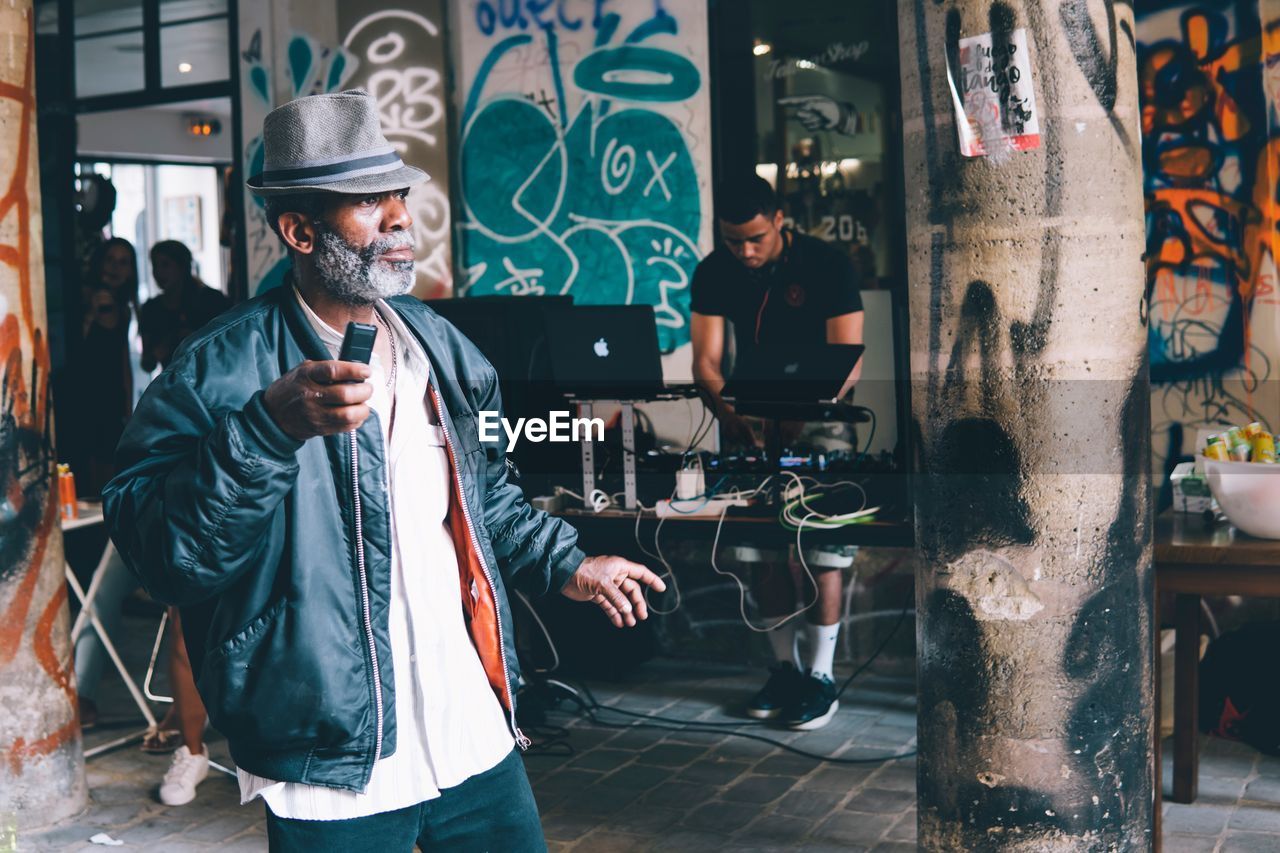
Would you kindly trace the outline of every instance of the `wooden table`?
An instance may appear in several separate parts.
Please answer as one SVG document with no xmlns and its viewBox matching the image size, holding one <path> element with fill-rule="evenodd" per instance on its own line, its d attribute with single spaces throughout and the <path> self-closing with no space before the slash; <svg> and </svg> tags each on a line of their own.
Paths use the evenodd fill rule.
<svg viewBox="0 0 1280 853">
<path fill-rule="evenodd" d="M 1174 735 L 1173 802 L 1190 803 L 1196 799 L 1198 783 L 1198 694 L 1199 638 L 1201 631 L 1202 596 L 1238 595 L 1256 597 L 1280 597 L 1280 541 L 1259 539 L 1240 532 L 1226 522 L 1207 523 L 1198 515 L 1169 511 L 1160 514 L 1155 521 L 1154 552 L 1156 596 L 1167 592 L 1175 595 Z M 1158 727 L 1160 693 L 1156 693 L 1156 718 Z"/>
</svg>

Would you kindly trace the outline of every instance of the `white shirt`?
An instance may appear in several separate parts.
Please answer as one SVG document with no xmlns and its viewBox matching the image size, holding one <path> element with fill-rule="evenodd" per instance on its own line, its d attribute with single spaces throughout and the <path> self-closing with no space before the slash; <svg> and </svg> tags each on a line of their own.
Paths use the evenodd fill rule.
<svg viewBox="0 0 1280 853">
<path fill-rule="evenodd" d="M 513 737 L 500 702 L 490 686 L 463 619 L 457 555 L 447 524 L 451 475 L 444 437 L 428 398 L 429 362 L 421 346 L 391 308 L 379 301 L 377 311 L 394 329 L 397 354 L 394 423 L 386 367 L 376 353 L 371 360 L 373 393 L 369 406 L 377 413 L 386 450 L 393 541 L 389 633 L 395 683 L 396 751 L 378 761 L 364 793 L 297 783 L 275 782 L 238 769 L 243 804 L 260 795 L 278 817 L 308 820 L 348 819 L 404 808 L 439 796 L 441 791 L 497 765 L 513 749 Z M 327 348 L 336 356 L 343 336 L 318 317 L 298 295 L 308 317 Z"/>
</svg>

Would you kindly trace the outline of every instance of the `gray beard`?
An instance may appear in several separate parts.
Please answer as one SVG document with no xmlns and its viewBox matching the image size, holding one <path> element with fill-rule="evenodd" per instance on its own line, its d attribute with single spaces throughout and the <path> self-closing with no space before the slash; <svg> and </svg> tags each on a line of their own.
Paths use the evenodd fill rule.
<svg viewBox="0 0 1280 853">
<path fill-rule="evenodd" d="M 414 260 L 390 262 L 378 259 L 379 254 L 401 248 L 414 248 L 414 241 L 411 231 L 400 231 L 377 239 L 367 247 L 353 247 L 327 225 L 317 224 L 317 247 L 313 255 L 316 273 L 331 296 L 345 304 L 355 306 L 372 305 L 375 301 L 409 293 L 414 281 Z"/>
</svg>

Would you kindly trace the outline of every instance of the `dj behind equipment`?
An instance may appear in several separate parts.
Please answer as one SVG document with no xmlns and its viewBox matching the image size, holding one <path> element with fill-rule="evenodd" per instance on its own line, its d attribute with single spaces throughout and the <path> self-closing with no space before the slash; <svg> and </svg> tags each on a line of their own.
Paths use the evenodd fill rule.
<svg viewBox="0 0 1280 853">
<path fill-rule="evenodd" d="M 632 538 L 637 558 L 660 571 L 668 592 L 650 595 L 650 612 L 662 619 L 683 607 L 680 578 L 694 569 L 668 561 L 662 548 L 689 538 L 711 539 L 711 570 L 732 580 L 738 618 L 750 632 L 764 634 L 772 663 L 759 689 L 742 696 L 738 711 L 750 718 L 801 731 L 825 727 L 836 715 L 843 686 L 836 683 L 833 665 L 845 605 L 843 575 L 852 570 L 859 543 L 909 545 L 907 477 L 893 441 L 874 453 L 878 413 L 852 402 L 865 353 L 859 280 L 846 255 L 812 237 L 787 229 L 770 185 L 752 175 L 716 191 L 721 246 L 699 264 L 692 285 L 692 383 L 665 380 L 655 310 L 648 305 L 579 305 L 566 298 L 519 297 L 436 301 L 431 304 L 474 340 L 503 376 L 505 407 L 501 430 L 494 414 L 480 428 L 503 443 L 533 506 L 572 521 L 584 538 L 616 543 L 620 535 Z M 592 655 L 572 650 L 597 649 L 601 672 L 653 654 L 591 632 L 562 607 L 530 606 L 540 617 L 545 649 L 562 669 L 593 670 Z M 533 692 L 550 707 L 565 701 L 586 702 L 579 690 L 550 678 Z M 656 524 L 649 546 L 639 532 L 647 518 Z"/>
</svg>

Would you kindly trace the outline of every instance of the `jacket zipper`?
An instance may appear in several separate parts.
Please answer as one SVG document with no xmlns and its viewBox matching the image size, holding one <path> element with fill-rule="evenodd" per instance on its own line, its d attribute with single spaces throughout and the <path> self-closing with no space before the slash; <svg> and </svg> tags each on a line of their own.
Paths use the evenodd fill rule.
<svg viewBox="0 0 1280 853">
<path fill-rule="evenodd" d="M 500 609 L 496 597 L 496 587 L 477 540 L 468 508 L 460 471 L 460 467 L 455 453 L 442 399 L 433 383 L 431 389 L 451 460 L 455 479 L 459 493 L 459 500 L 471 545 L 476 555 L 489 586 L 490 595 L 493 601 L 504 680 L 510 704 L 509 723 L 519 749 L 524 752 L 532 743 L 518 727 L 515 715 L 515 697 L 512 687 L 506 659 L 506 645 L 503 632 Z"/>
<path fill-rule="evenodd" d="M 355 536 L 357 565 L 362 601 L 362 614 L 368 648 L 371 660 L 375 685 L 374 697 L 376 714 L 375 733 L 376 737 L 374 759 L 374 765 L 380 760 L 383 738 L 384 712 L 379 665 L 371 619 L 371 613 L 363 538 L 363 526 L 359 482 L 357 431 L 353 430 L 349 433 Z"/>
</svg>

